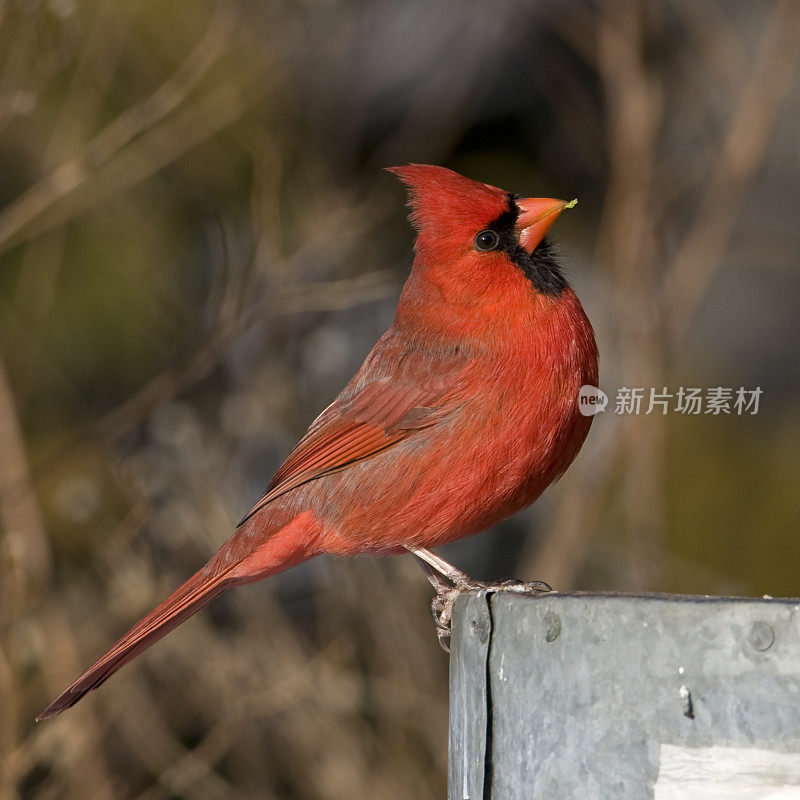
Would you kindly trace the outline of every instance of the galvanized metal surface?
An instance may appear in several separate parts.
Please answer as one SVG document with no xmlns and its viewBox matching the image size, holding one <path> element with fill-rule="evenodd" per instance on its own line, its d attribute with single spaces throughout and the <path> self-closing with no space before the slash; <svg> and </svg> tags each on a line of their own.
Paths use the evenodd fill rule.
<svg viewBox="0 0 800 800">
<path fill-rule="evenodd" d="M 489 726 L 489 699 L 487 695 L 487 672 L 490 635 L 492 627 L 488 598 L 484 592 L 459 596 L 454 612 L 459 620 L 453 624 L 451 642 L 450 681 L 449 798 L 483 798 L 483 787 L 486 751 L 486 739 Z M 459 787 L 453 795 L 454 787 Z"/>
<path fill-rule="evenodd" d="M 746 797 L 800 797 L 800 758 L 781 754 L 800 753 L 800 605 L 798 600 L 585 594 L 532 596 L 504 593 L 460 596 L 454 614 L 451 666 L 449 800 L 558 800 L 562 798 L 648 800 L 671 797 L 735 797 L 713 786 L 714 763 L 746 763 L 751 752 L 757 780 L 776 781 L 773 794 L 748 793 Z M 693 764 L 684 785 L 700 786 L 704 780 L 712 789 L 681 793 L 681 763 Z M 771 752 L 779 775 L 769 776 Z M 702 759 L 708 761 L 708 775 L 703 774 Z"/>
</svg>

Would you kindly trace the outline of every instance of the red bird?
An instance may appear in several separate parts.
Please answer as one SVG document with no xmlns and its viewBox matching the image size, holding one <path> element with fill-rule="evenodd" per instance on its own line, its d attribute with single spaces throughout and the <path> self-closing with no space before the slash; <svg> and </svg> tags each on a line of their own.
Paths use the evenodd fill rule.
<svg viewBox="0 0 800 800">
<path fill-rule="evenodd" d="M 337 399 L 316 419 L 229 540 L 208 563 L 132 629 L 39 715 L 39 721 L 71 706 L 125 664 L 227 589 L 270 576 L 322 553 L 338 555 L 413 553 L 423 564 L 437 592 L 433 609 L 442 635 L 446 635 L 453 596 L 458 590 L 479 585 L 428 549 L 477 532 L 529 505 L 568 468 L 582 445 L 592 420 L 578 411 L 579 387 L 598 383 L 597 350 L 592 327 L 543 236 L 567 204 L 554 199 L 525 199 L 438 166 L 412 165 L 390 169 L 409 187 L 412 224 L 417 228 L 416 255 L 391 327 L 381 338 Z"/>
</svg>

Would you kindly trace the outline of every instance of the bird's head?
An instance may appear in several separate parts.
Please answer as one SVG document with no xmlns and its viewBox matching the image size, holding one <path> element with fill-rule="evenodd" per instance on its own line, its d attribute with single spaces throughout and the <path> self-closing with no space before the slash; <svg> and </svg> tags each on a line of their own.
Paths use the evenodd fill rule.
<svg viewBox="0 0 800 800">
<path fill-rule="evenodd" d="M 443 167 L 418 164 L 389 168 L 408 188 L 412 223 L 418 232 L 415 264 L 404 294 L 404 300 L 448 305 L 502 309 L 506 312 L 529 305 L 536 298 L 559 297 L 567 285 L 551 247 L 543 238 L 562 210 L 574 204 L 548 198 L 523 198 L 493 186 L 469 179 Z"/>
</svg>

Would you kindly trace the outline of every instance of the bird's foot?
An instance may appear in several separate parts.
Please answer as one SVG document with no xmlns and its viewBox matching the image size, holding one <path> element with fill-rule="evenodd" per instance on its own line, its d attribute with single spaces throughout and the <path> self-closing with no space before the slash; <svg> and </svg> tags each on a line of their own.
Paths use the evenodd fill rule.
<svg viewBox="0 0 800 800">
<path fill-rule="evenodd" d="M 543 594 L 554 591 L 543 581 L 535 581 L 527 582 L 510 580 L 485 583 L 475 580 L 436 554 L 422 548 L 408 548 L 424 570 L 436 593 L 431 604 L 431 612 L 436 630 L 436 635 L 442 648 L 446 653 L 450 653 L 450 626 L 453 616 L 453 604 L 458 596 L 464 592 L 517 592 L 521 594 Z"/>
<path fill-rule="evenodd" d="M 469 588 L 470 591 L 481 590 L 489 593 L 498 592 L 511 592 L 523 594 L 540 594 L 549 593 L 554 591 L 550 585 L 543 581 L 539 581 L 525 582 L 512 579 L 508 579 L 503 581 L 482 583 L 484 582 L 471 581 Z"/>
<path fill-rule="evenodd" d="M 453 586 L 448 588 L 438 589 L 431 602 L 431 610 L 437 637 L 440 645 L 445 652 L 450 653 L 449 643 L 451 632 L 451 625 L 453 605 L 457 597 L 464 591 L 471 590 L 466 587 Z"/>
<path fill-rule="evenodd" d="M 449 641 L 451 633 L 451 625 L 454 602 L 460 594 L 472 591 L 483 591 L 487 593 L 502 592 L 510 592 L 535 595 L 553 592 L 552 588 L 544 581 L 523 582 L 511 579 L 495 582 L 481 582 L 469 579 L 452 586 L 445 584 L 435 585 L 436 592 L 431 604 L 431 610 L 439 643 L 446 652 L 450 652 Z"/>
<path fill-rule="evenodd" d="M 446 652 L 450 652 L 449 644 L 453 606 L 456 599 L 461 593 L 472 591 L 483 591 L 489 593 L 503 591 L 530 594 L 541 594 L 553 591 L 549 585 L 542 581 L 524 582 L 513 580 L 507 580 L 496 582 L 478 582 L 434 554 L 425 550 L 411 550 L 425 571 L 436 593 L 430 605 L 439 644 Z"/>
</svg>

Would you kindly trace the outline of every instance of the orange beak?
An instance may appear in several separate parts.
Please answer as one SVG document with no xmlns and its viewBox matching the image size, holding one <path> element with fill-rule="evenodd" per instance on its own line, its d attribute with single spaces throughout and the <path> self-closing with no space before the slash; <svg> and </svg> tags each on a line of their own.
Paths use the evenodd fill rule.
<svg viewBox="0 0 800 800">
<path fill-rule="evenodd" d="M 516 204 L 520 211 L 516 224 L 516 228 L 521 246 L 530 254 L 542 240 L 551 226 L 564 209 L 573 207 L 577 203 L 576 199 L 570 202 L 549 198 L 527 198 L 516 200 Z"/>
</svg>

